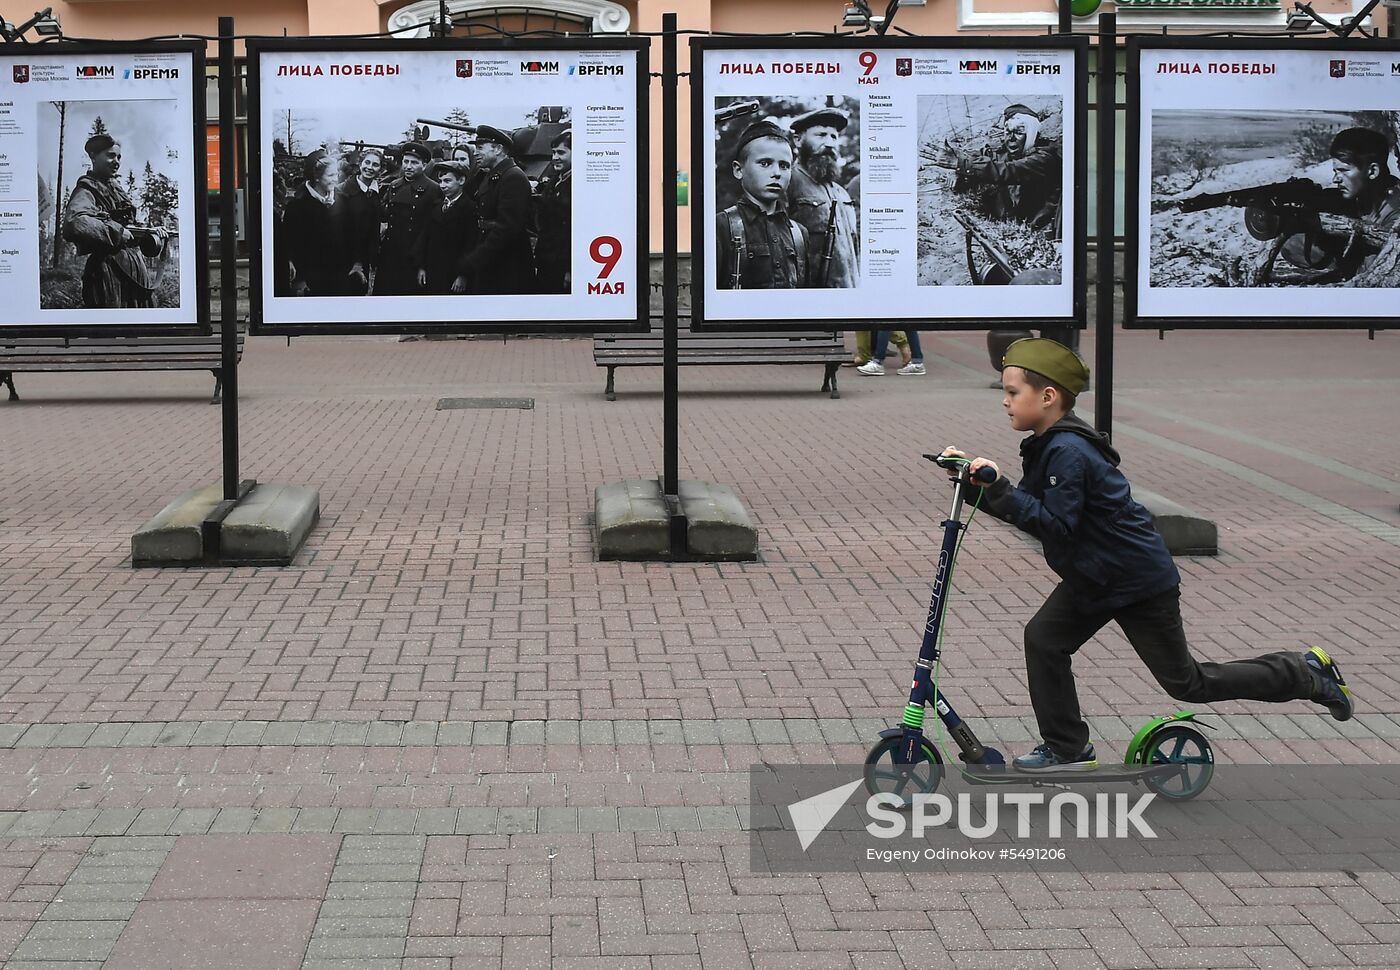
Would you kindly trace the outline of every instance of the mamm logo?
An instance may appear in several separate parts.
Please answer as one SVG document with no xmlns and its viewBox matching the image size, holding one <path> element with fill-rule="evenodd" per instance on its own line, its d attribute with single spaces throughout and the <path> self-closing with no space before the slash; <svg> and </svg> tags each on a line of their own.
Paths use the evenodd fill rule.
<svg viewBox="0 0 1400 970">
<path fill-rule="evenodd" d="M 469 78 L 473 76 L 473 59 L 458 59 L 456 62 L 456 76 L 459 78 Z"/>
<path fill-rule="evenodd" d="M 558 75 L 560 70 L 558 62 L 530 61 L 522 61 L 520 68 L 521 74 L 550 75 Z"/>
<path fill-rule="evenodd" d="M 78 67 L 74 70 L 77 78 L 116 78 L 116 70 L 114 66 L 103 66 L 87 65 Z"/>
<path fill-rule="evenodd" d="M 964 60 L 959 62 L 959 72 L 967 74 L 996 74 L 998 69 L 998 62 L 994 60 Z"/>
</svg>

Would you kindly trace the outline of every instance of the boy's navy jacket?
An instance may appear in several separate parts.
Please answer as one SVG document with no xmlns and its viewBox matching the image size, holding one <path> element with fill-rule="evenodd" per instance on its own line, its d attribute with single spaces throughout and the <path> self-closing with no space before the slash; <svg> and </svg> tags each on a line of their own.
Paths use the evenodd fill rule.
<svg viewBox="0 0 1400 970">
<path fill-rule="evenodd" d="M 1021 445 L 1024 478 L 1015 488 L 1004 475 L 987 488 L 984 506 L 993 515 L 1040 539 L 1048 565 L 1063 579 L 1073 593 L 1076 607 L 1085 612 L 1108 612 L 1168 590 L 1180 583 L 1179 573 L 1146 508 L 1132 499 L 1129 483 L 1119 470 L 1120 456 L 1098 432 L 1071 411 L 1044 433 L 1026 438 Z"/>
</svg>

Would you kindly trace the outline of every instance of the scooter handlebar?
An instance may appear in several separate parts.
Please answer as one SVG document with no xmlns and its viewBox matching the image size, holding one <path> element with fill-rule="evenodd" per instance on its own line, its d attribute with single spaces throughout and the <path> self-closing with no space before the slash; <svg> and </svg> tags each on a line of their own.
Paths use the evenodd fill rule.
<svg viewBox="0 0 1400 970">
<path fill-rule="evenodd" d="M 967 458 L 929 454 L 923 454 L 924 458 L 945 469 L 951 470 L 970 464 Z M 985 466 L 973 473 L 971 477 L 977 481 L 986 484 L 991 484 L 997 480 L 998 475 L 992 468 Z"/>
</svg>

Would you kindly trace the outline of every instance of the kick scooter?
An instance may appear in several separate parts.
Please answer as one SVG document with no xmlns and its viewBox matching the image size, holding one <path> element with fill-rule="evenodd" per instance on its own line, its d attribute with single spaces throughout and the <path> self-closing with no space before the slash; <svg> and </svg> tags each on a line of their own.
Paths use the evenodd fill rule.
<svg viewBox="0 0 1400 970">
<path fill-rule="evenodd" d="M 1153 719 L 1136 732 L 1126 751 L 1123 764 L 1085 770 L 1019 772 L 1009 767 L 1001 751 L 981 743 L 970 726 L 958 716 L 938 686 L 941 638 L 955 560 L 968 524 L 961 522 L 964 487 L 972 481 L 968 459 L 924 454 L 925 458 L 954 473 L 954 501 L 948 519 L 942 523 L 944 534 L 933 584 L 927 623 L 909 697 L 900 726 L 884 730 L 866 758 L 865 785 L 871 794 L 896 794 L 907 808 L 915 795 L 934 793 L 946 773 L 938 744 L 924 733 L 926 707 L 932 707 L 958 750 L 962 775 L 969 783 L 1060 787 L 1066 784 L 1125 782 L 1144 785 L 1163 798 L 1184 802 L 1202 793 L 1212 781 L 1214 760 L 1211 745 L 1196 725 L 1207 727 L 1189 710 Z M 977 472 L 978 480 L 988 484 L 996 478 L 994 470 L 985 467 Z"/>
</svg>

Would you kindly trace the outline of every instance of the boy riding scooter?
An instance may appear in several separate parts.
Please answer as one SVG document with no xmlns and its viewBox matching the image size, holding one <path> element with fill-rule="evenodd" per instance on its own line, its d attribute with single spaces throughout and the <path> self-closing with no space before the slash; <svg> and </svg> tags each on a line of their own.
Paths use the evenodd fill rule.
<svg viewBox="0 0 1400 970">
<path fill-rule="evenodd" d="M 972 460 L 972 473 L 986 466 L 998 474 L 990 485 L 974 481 L 963 488 L 985 488 L 981 508 L 1041 540 L 1047 563 L 1062 580 L 1024 630 L 1029 690 L 1043 743 L 1013 761 L 1015 769 L 1030 772 L 1096 768 L 1097 760 L 1079 705 L 1071 666 L 1074 653 L 1110 621 L 1115 621 L 1159 683 L 1175 699 L 1196 704 L 1236 699 L 1278 702 L 1306 699 L 1325 706 L 1339 722 L 1352 717 L 1351 693 L 1336 663 L 1318 646 L 1304 652 L 1278 652 L 1226 663 L 1198 662 L 1192 657 L 1184 634 L 1179 601 L 1179 573 L 1147 510 L 1132 499 L 1128 482 L 1118 469 L 1119 455 L 1099 433 L 1072 412 L 1076 396 L 1088 385 L 1089 369 L 1072 350 L 1050 339 L 1030 338 L 1013 342 L 1003 360 L 1003 405 L 1015 430 L 1032 432 L 1021 444 L 1024 478 L 1016 487 L 985 457 Z M 949 446 L 943 456 L 966 458 L 962 452 Z"/>
</svg>

